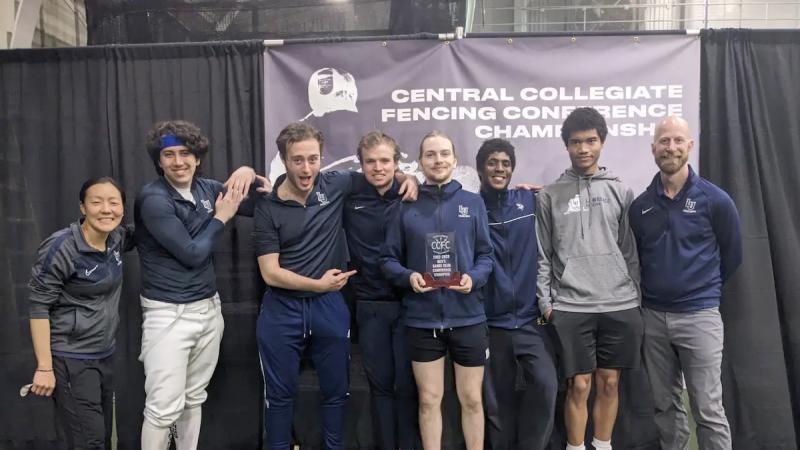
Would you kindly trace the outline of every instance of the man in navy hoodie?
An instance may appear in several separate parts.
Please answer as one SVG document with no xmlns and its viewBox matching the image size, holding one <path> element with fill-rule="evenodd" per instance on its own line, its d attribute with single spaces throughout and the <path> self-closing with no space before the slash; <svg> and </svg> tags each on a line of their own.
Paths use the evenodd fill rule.
<svg viewBox="0 0 800 450">
<path fill-rule="evenodd" d="M 630 223 L 636 238 L 641 266 L 642 305 L 645 332 L 644 345 L 644 359 L 654 395 L 655 420 L 660 433 L 661 448 L 666 450 L 687 448 L 690 434 L 686 412 L 681 399 L 684 378 L 697 427 L 698 444 L 701 449 L 731 449 L 729 425 L 724 411 L 720 378 L 723 344 L 723 325 L 719 310 L 722 286 L 741 263 L 742 255 L 739 218 L 735 205 L 727 193 L 695 173 L 687 161 L 693 146 L 689 125 L 684 119 L 672 116 L 663 120 L 656 129 L 652 150 L 659 171 L 646 191 L 634 201 L 629 211 Z"/>
<path fill-rule="evenodd" d="M 426 179 L 416 203 L 398 203 L 387 221 L 386 243 L 382 253 L 382 268 L 388 279 L 398 286 L 409 289 L 403 299 L 412 366 L 419 394 L 419 420 L 424 450 L 438 450 L 441 446 L 442 423 L 441 404 L 444 388 L 444 356 L 449 352 L 454 362 L 456 385 L 461 408 L 462 427 L 467 450 L 483 449 L 484 425 L 481 390 L 485 362 L 489 355 L 486 319 L 479 291 L 485 284 L 492 269 L 492 250 L 484 203 L 478 195 L 464 191 L 459 183 L 452 178 L 456 162 L 455 148 L 450 138 L 439 132 L 431 132 L 421 140 L 419 160 Z M 431 270 L 427 261 L 427 247 L 433 243 L 454 248 L 456 269 L 461 275 L 455 286 L 445 288 L 428 285 L 422 274 Z"/>
<path fill-rule="evenodd" d="M 537 245 L 535 230 L 536 197 L 533 191 L 508 189 L 516 162 L 514 146 L 507 140 L 496 138 L 484 142 L 477 153 L 476 164 L 481 181 L 481 193 L 487 208 L 491 238 L 494 251 L 493 271 L 485 288 L 485 308 L 489 327 L 490 357 L 484 387 L 487 414 L 490 424 L 488 434 L 491 449 L 527 448 L 534 449 L 545 449 L 552 429 L 558 382 L 550 339 L 543 325 L 537 324 L 539 313 L 536 297 Z M 522 368 L 528 388 L 534 393 L 536 400 L 524 416 L 519 414 L 520 399 L 515 390 L 517 365 Z M 517 443 L 518 429 L 525 429 L 528 440 Z"/>
</svg>

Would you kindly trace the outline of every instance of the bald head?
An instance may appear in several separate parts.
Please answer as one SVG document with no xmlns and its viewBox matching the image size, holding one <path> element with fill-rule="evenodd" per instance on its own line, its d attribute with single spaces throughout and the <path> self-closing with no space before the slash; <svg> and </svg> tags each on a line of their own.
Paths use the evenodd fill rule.
<svg viewBox="0 0 800 450">
<path fill-rule="evenodd" d="M 691 133 L 688 121 L 679 116 L 671 115 L 664 119 L 657 125 L 654 136 L 654 143 L 658 140 L 660 135 L 665 131 L 670 131 L 679 130 L 687 137 L 691 137 Z"/>
<path fill-rule="evenodd" d="M 676 116 L 669 116 L 660 122 L 655 129 L 654 141 L 651 146 L 655 161 L 662 173 L 666 175 L 672 175 L 682 171 L 688 171 L 687 165 L 689 154 L 693 147 L 694 142 L 691 138 L 690 130 L 688 122 L 683 118 Z"/>
</svg>

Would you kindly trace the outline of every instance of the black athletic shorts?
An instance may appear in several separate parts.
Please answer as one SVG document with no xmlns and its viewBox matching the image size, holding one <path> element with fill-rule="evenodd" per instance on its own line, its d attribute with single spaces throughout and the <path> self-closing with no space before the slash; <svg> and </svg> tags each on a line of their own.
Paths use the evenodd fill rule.
<svg viewBox="0 0 800 450">
<path fill-rule="evenodd" d="M 602 313 L 580 313 L 553 310 L 549 320 L 555 330 L 558 340 L 560 366 L 564 377 L 569 379 L 575 375 L 594 372 L 598 368 L 609 368 L 628 369 L 639 368 L 641 361 L 641 348 L 643 337 L 643 325 L 640 309 L 637 307 L 626 310 Z"/>
<path fill-rule="evenodd" d="M 462 327 L 439 329 L 428 329 L 407 327 L 407 335 L 410 353 L 412 361 L 421 362 L 429 362 L 437 360 L 445 356 L 448 352 L 455 363 L 465 367 L 476 367 L 485 365 L 489 355 L 488 326 L 484 323 Z"/>
</svg>

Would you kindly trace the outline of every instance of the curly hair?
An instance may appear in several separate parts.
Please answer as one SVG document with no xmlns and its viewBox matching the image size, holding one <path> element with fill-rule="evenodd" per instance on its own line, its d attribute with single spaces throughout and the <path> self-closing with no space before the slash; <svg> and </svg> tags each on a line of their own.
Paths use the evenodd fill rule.
<svg viewBox="0 0 800 450">
<path fill-rule="evenodd" d="M 324 143 L 324 139 L 321 132 L 309 124 L 302 122 L 295 122 L 288 125 L 280 131 L 279 135 L 276 140 L 276 143 L 281 159 L 285 161 L 287 149 L 292 145 L 299 142 L 312 139 L 316 140 L 319 144 L 320 154 L 322 154 Z"/>
<path fill-rule="evenodd" d="M 479 173 L 483 171 L 487 160 L 492 153 L 501 152 L 506 153 L 510 159 L 512 171 L 514 170 L 516 165 L 515 148 L 509 141 L 501 138 L 492 138 L 483 142 L 478 151 L 476 157 L 476 167 Z"/>
<path fill-rule="evenodd" d="M 565 146 L 569 146 L 568 141 L 572 133 L 591 130 L 596 130 L 601 142 L 604 143 L 607 135 L 607 127 L 605 119 L 596 109 L 589 107 L 580 107 L 571 112 L 564 121 L 561 130 L 561 136 Z"/>
<path fill-rule="evenodd" d="M 357 147 L 357 156 L 360 163 L 363 163 L 363 151 L 377 146 L 381 144 L 385 144 L 392 149 L 394 153 L 393 156 L 394 162 L 398 162 L 401 156 L 399 146 L 395 140 L 390 136 L 380 131 L 372 131 L 363 136 L 360 140 Z"/>
<path fill-rule="evenodd" d="M 156 123 L 148 133 L 146 139 L 146 149 L 154 164 L 156 171 L 161 177 L 164 173 L 159 164 L 160 154 L 164 147 L 161 142 L 161 138 L 168 135 L 172 135 L 179 139 L 200 162 L 208 152 L 209 148 L 209 140 L 202 132 L 199 127 L 190 122 L 182 120 L 171 120 Z M 201 174 L 197 168 L 196 175 Z"/>
</svg>

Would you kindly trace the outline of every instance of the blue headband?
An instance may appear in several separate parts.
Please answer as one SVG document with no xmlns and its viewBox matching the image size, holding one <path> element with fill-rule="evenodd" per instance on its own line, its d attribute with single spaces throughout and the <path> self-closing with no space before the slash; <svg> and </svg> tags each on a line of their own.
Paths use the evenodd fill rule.
<svg viewBox="0 0 800 450">
<path fill-rule="evenodd" d="M 168 147 L 177 146 L 186 146 L 183 140 L 182 140 L 173 134 L 167 134 L 160 137 L 161 150 Z"/>
</svg>

